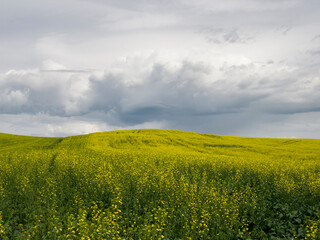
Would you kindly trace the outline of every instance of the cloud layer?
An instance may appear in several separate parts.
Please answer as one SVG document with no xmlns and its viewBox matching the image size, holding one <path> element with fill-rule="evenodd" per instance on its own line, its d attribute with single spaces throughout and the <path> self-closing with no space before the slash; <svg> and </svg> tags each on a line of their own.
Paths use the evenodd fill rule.
<svg viewBox="0 0 320 240">
<path fill-rule="evenodd" d="M 36 1 L 25 3 L 26 8 L 21 8 L 21 2 L 9 0 L 1 12 L 0 34 L 0 94 L 0 131 L 22 134 L 56 136 L 87 133 L 97 131 L 137 128 L 165 128 L 233 135 L 272 137 L 319 137 L 320 97 L 319 53 L 320 45 L 318 25 L 320 7 L 316 0 L 307 4 L 302 1 L 274 1 L 246 0 L 241 2 L 233 0 L 223 1 L 148 1 L 140 0 L 133 3 L 127 0 L 115 1 L 82 1 L 70 0 L 63 4 L 56 1 Z"/>
</svg>

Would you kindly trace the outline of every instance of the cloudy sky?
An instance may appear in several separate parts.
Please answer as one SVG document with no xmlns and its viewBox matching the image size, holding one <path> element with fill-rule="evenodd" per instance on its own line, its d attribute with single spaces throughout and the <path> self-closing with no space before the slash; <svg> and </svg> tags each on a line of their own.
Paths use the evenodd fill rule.
<svg viewBox="0 0 320 240">
<path fill-rule="evenodd" d="M 63 136 L 119 129 L 152 128 L 174 129 L 217 134 L 240 136 L 320 138 L 320 0 L 196 0 L 10 0 L 1 0 L 0 5 L 0 132 L 41 136 Z"/>
</svg>

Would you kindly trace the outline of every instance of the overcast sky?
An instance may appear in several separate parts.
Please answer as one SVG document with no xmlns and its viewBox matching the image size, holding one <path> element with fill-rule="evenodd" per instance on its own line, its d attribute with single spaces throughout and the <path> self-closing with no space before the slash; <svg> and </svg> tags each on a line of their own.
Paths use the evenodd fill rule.
<svg viewBox="0 0 320 240">
<path fill-rule="evenodd" d="M 312 0 L 159 0 L 0 0 L 0 132 L 41 136 L 63 136 L 121 129 L 150 128 L 174 129 L 236 136 L 320 138 L 320 0 Z"/>
</svg>

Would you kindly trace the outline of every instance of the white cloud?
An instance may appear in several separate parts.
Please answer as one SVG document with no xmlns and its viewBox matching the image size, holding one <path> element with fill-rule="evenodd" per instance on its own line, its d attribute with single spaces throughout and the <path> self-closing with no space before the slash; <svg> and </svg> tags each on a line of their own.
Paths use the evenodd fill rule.
<svg viewBox="0 0 320 240">
<path fill-rule="evenodd" d="M 0 105 L 0 111 L 3 113 L 48 113 L 54 115 L 71 115 L 78 114 L 85 110 L 85 103 L 86 98 L 83 94 L 88 88 L 88 73 L 84 72 L 62 71 L 41 71 L 37 69 L 32 70 L 10 70 L 0 78 L 1 96 L 2 103 Z"/>
<path fill-rule="evenodd" d="M 5 89 L 1 91 L 0 92 L 0 108 L 3 109 L 8 112 L 12 112 L 19 111 L 23 105 L 27 102 L 29 92 L 28 89 L 22 90 Z"/>
<path fill-rule="evenodd" d="M 54 60 L 48 59 L 43 62 L 42 67 L 42 68 L 40 69 L 49 71 L 56 70 L 67 70 L 67 68 L 63 65 L 53 61 Z"/>
<path fill-rule="evenodd" d="M 100 119 L 93 119 L 89 116 L 84 116 L 66 117 L 52 116 L 45 114 L 1 114 L 0 123 L 0 132 L 7 133 L 24 135 L 37 136 L 58 137 L 83 134 L 88 134 L 94 132 L 98 132 L 116 130 L 136 129 L 147 128 L 166 128 L 165 122 L 160 122 L 156 121 L 152 122 L 147 122 L 140 124 L 129 126 L 124 127 L 115 125 L 115 126 L 106 123 Z"/>
</svg>

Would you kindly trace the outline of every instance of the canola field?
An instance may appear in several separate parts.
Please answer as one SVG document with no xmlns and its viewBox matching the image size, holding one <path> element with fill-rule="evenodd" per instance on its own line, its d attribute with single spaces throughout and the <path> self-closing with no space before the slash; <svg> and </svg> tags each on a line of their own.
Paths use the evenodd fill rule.
<svg viewBox="0 0 320 240">
<path fill-rule="evenodd" d="M 41 138 L 0 134 L 0 239 L 162 239 L 320 239 L 320 140 L 294 139 L 272 139 L 232 137 L 167 130 L 132 130 L 130 131 L 116 131 L 61 138 Z"/>
</svg>

